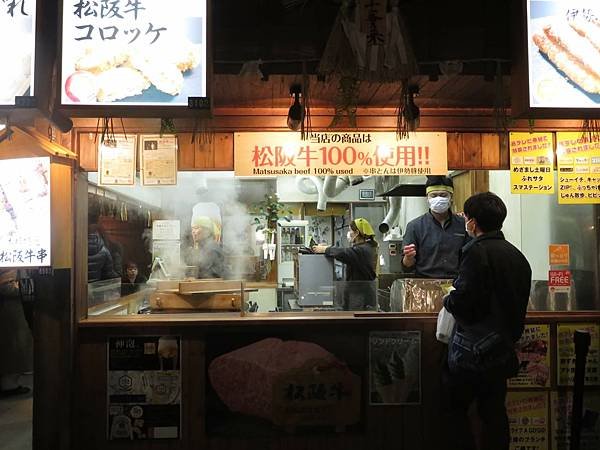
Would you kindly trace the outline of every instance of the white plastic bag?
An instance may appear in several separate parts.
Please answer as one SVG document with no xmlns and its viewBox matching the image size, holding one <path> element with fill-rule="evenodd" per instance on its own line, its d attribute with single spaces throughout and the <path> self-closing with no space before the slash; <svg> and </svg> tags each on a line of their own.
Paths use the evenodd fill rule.
<svg viewBox="0 0 600 450">
<path fill-rule="evenodd" d="M 443 307 L 438 314 L 437 323 L 436 335 L 436 339 L 441 342 L 448 344 L 450 338 L 455 326 L 456 321 L 453 315 Z"/>
</svg>

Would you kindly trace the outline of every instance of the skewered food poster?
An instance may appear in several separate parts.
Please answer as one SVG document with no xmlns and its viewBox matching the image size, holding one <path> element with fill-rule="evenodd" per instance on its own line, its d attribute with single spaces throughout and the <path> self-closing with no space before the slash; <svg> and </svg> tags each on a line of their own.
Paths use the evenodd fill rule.
<svg viewBox="0 0 600 450">
<path fill-rule="evenodd" d="M 50 160 L 46 157 L 39 158 L 25 158 L 0 161 L 0 267 L 30 267 L 51 266 L 51 227 L 50 194 Z"/>
<path fill-rule="evenodd" d="M 589 204 L 600 203 L 600 138 L 592 133 L 574 132 L 556 132 L 557 145 L 558 181 L 559 188 L 558 193 L 558 204 Z"/>
<path fill-rule="evenodd" d="M 600 5 L 597 0 L 529 0 L 527 4 L 528 10 L 529 84 L 530 106 L 548 108 L 600 108 Z"/>
<path fill-rule="evenodd" d="M 554 194 L 554 158 L 552 133 L 520 133 L 510 132 L 510 158 L 511 180 L 511 194 Z"/>
<path fill-rule="evenodd" d="M 173 135 L 142 135 L 140 138 L 141 168 L 141 173 L 142 185 L 150 186 L 177 185 L 177 137 Z"/>
<path fill-rule="evenodd" d="M 508 383 L 509 387 L 550 387 L 550 328 L 548 324 L 527 324 L 523 334 L 516 346 L 517 353 L 519 360 L 519 372 L 516 377 L 509 379 Z"/>
<path fill-rule="evenodd" d="M 181 338 L 177 336 L 123 336 L 108 338 L 108 361 L 109 361 L 107 386 L 108 402 L 108 436 L 110 440 L 123 439 L 130 440 L 179 438 L 181 419 L 181 382 L 180 359 Z"/>
<path fill-rule="evenodd" d="M 131 186 L 135 184 L 136 160 L 136 136 L 115 135 L 114 138 L 107 139 L 99 145 L 98 153 L 99 163 L 99 185 L 127 185 Z"/>
<path fill-rule="evenodd" d="M 509 419 L 510 433 L 510 450 L 548 450 L 549 417 L 548 410 L 548 392 L 509 392 L 507 396 L 506 407 Z"/>
<path fill-rule="evenodd" d="M 0 3 L 0 40 L 3 44 L 2 49 L 2 68 L 0 72 L 0 105 L 14 105 L 15 96 L 33 95 L 34 75 L 35 40 L 36 8 L 36 0 L 22 0 L 20 1 L 4 1 Z"/>
<path fill-rule="evenodd" d="M 404 331 L 400 332 L 371 332 L 369 339 L 370 405 L 417 404 L 421 403 L 421 376 L 420 372 L 421 348 L 421 336 L 420 331 Z"/>
<path fill-rule="evenodd" d="M 207 0 L 140 0 L 136 1 L 120 0 L 96 2 L 65 0 L 63 4 L 62 57 L 62 103 L 86 105 L 158 105 L 187 106 L 189 97 L 206 97 L 206 20 Z"/>
</svg>

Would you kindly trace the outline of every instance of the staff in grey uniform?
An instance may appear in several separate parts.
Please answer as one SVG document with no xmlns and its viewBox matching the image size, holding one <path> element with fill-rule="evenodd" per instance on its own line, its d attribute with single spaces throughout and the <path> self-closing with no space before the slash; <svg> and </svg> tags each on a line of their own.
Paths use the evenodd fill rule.
<svg viewBox="0 0 600 450">
<path fill-rule="evenodd" d="M 451 207 L 454 191 L 453 183 L 450 178 L 441 176 L 430 176 L 426 183 L 426 192 L 429 208 L 428 212 L 408 223 L 403 240 L 403 257 L 402 264 L 405 272 L 412 273 L 419 277 L 434 278 L 457 278 L 459 264 L 459 253 L 462 247 L 470 240 L 465 230 L 465 221 L 462 217 L 453 213 Z"/>
</svg>

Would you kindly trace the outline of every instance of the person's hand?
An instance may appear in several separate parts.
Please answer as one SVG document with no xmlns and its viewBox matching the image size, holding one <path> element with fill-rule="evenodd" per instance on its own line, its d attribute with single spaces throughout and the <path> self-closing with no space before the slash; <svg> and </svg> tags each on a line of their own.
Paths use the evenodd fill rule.
<svg viewBox="0 0 600 450">
<path fill-rule="evenodd" d="M 415 244 L 411 244 L 404 246 L 403 251 L 404 256 L 403 259 L 405 265 L 408 266 L 413 266 L 416 262 L 416 255 L 417 253 Z"/>
<path fill-rule="evenodd" d="M 312 247 L 313 252 L 317 254 L 321 254 L 325 253 L 325 252 L 328 247 L 327 245 L 316 245 Z"/>
</svg>

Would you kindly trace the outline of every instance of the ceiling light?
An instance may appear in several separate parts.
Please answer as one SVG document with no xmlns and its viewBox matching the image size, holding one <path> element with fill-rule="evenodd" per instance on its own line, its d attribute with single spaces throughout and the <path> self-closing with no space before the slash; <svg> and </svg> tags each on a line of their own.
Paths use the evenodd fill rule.
<svg viewBox="0 0 600 450">
<path fill-rule="evenodd" d="M 294 99 L 293 103 L 290 107 L 288 113 L 287 124 L 288 128 L 294 131 L 300 130 L 302 123 L 304 118 L 305 110 L 304 106 L 300 102 L 300 98 L 302 90 L 301 86 L 298 84 L 293 84 L 290 89 L 290 96 Z"/>
</svg>

